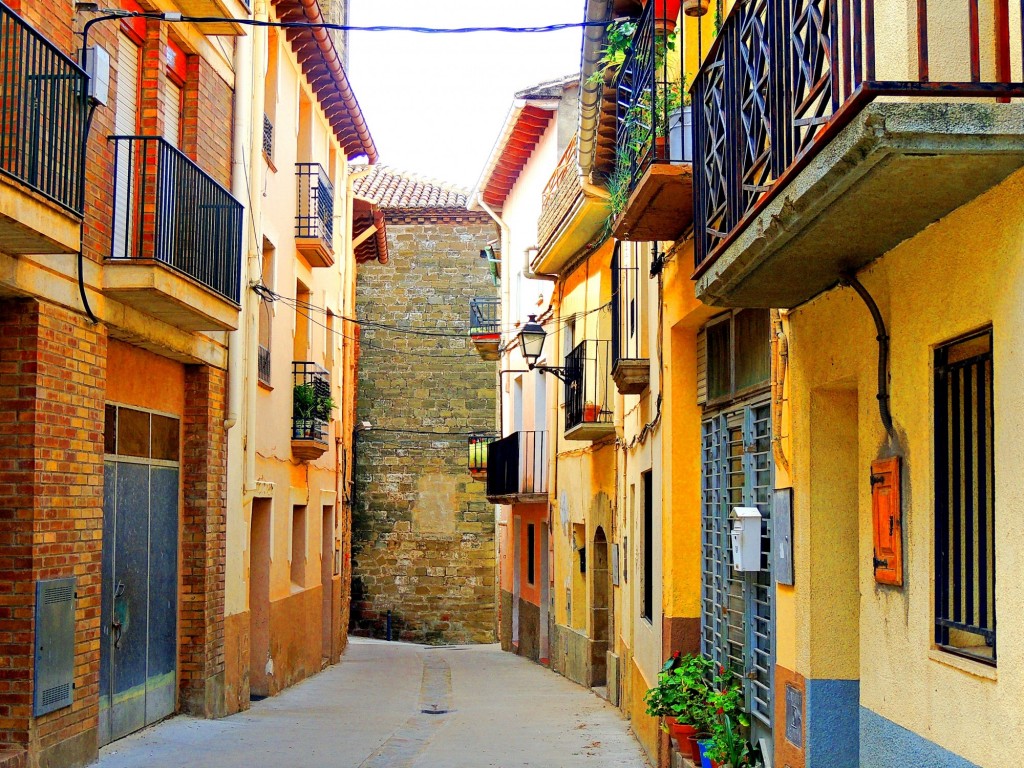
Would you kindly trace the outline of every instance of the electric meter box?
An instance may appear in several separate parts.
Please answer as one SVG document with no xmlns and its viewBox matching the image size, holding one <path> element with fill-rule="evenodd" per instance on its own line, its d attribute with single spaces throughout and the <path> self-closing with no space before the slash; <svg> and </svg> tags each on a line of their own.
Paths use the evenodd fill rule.
<svg viewBox="0 0 1024 768">
<path fill-rule="evenodd" d="M 762 515 L 758 509 L 747 507 L 735 507 L 730 517 L 732 524 L 730 532 L 733 558 L 733 569 L 742 572 L 757 572 L 761 570 L 761 525 Z"/>
</svg>

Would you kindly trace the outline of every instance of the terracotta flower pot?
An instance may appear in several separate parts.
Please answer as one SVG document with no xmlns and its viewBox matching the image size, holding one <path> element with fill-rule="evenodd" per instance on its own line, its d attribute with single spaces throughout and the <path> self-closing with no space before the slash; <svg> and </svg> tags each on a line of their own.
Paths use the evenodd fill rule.
<svg viewBox="0 0 1024 768">
<path fill-rule="evenodd" d="M 701 17 L 707 13 L 709 6 L 709 0 L 683 0 L 682 5 L 684 14 L 693 17 Z"/>
</svg>

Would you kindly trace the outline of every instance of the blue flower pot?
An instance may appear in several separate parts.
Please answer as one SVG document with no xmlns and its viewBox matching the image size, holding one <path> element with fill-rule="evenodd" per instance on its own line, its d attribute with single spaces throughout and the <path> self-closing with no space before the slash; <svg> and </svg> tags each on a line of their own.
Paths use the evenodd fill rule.
<svg viewBox="0 0 1024 768">
<path fill-rule="evenodd" d="M 711 742 L 707 740 L 701 740 L 697 741 L 700 752 L 701 764 L 702 768 L 713 768 L 711 759 L 707 755 L 708 748 Z"/>
</svg>

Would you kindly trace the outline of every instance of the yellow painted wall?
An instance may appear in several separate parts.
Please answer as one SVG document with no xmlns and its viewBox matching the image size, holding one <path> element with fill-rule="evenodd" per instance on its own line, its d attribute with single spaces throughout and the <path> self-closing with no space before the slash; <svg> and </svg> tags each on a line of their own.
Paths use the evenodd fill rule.
<svg viewBox="0 0 1024 768">
<path fill-rule="evenodd" d="M 891 374 L 892 410 L 904 452 L 905 588 L 878 587 L 873 579 L 869 463 L 887 451 L 875 397 L 877 346 L 868 310 L 851 289 L 836 289 L 789 313 L 795 512 L 796 587 L 793 601 L 780 589 L 780 664 L 795 656 L 795 671 L 810 677 L 861 677 L 861 703 L 884 717 L 982 766 L 1003 766 L 1024 749 L 1020 694 L 1024 687 L 1024 614 L 1015 608 L 1024 602 L 1024 588 L 1019 577 L 1024 561 L 1019 543 L 1024 533 L 1024 519 L 1018 514 L 1024 495 L 1019 479 L 1024 458 L 1021 436 L 1024 392 L 1018 385 L 1020 361 L 1024 355 L 1024 226 L 1024 173 L 1017 173 L 998 187 L 897 247 L 862 273 L 861 279 L 881 307 L 892 339 Z M 988 324 L 994 332 L 996 568 L 999 661 L 996 670 L 933 650 L 933 351 L 936 345 Z M 830 417 L 830 409 L 851 421 L 843 399 L 853 397 L 856 419 L 854 504 L 826 511 L 811 505 L 828 500 L 813 484 L 830 476 L 828 445 L 815 443 L 814 424 Z M 818 533 L 806 521 L 827 523 L 830 515 L 838 527 L 852 522 L 859 550 L 856 566 L 838 561 L 829 531 Z M 829 609 L 830 594 L 805 588 L 821 572 L 832 572 L 839 588 L 860 594 L 854 614 Z M 859 645 L 842 649 L 842 632 L 859 624 Z M 786 621 L 795 624 L 795 638 L 781 631 Z"/>
</svg>

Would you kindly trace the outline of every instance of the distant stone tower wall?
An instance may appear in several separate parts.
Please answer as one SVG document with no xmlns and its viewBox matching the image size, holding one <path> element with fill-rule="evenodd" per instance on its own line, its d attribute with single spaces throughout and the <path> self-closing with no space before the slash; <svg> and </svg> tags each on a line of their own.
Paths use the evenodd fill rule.
<svg viewBox="0 0 1024 768">
<path fill-rule="evenodd" d="M 495 363 L 481 360 L 467 336 L 469 299 L 480 296 L 498 296 L 486 262 L 478 252 L 498 235 L 489 218 L 472 212 L 428 216 L 407 210 L 388 214 L 389 263 L 360 265 L 357 286 L 357 309 L 360 320 L 427 330 L 455 337 L 411 335 L 362 326 L 357 421 L 369 421 L 374 429 L 357 434 L 353 520 L 353 587 L 351 629 L 357 635 L 385 637 L 388 610 L 392 611 L 393 639 L 429 643 L 493 642 L 496 636 L 494 507 L 485 500 L 485 485 L 468 474 L 466 431 L 495 429 L 496 411 Z"/>
</svg>

